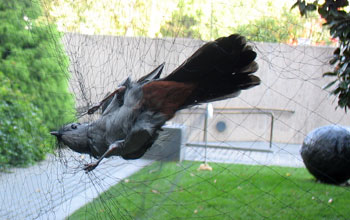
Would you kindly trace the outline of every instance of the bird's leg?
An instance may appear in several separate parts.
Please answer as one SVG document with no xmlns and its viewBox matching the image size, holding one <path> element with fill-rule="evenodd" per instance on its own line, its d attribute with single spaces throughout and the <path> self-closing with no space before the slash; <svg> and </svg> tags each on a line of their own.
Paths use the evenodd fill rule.
<svg viewBox="0 0 350 220">
<path fill-rule="evenodd" d="M 122 87 L 119 87 L 113 92 L 106 97 L 101 101 L 98 103 L 94 105 L 90 108 L 88 109 L 87 114 L 92 114 L 98 110 L 103 104 L 104 103 L 109 99 L 119 92 L 121 92 L 125 91 L 126 87 L 124 86 L 120 86 Z"/>
<path fill-rule="evenodd" d="M 108 148 L 106 152 L 95 162 L 93 163 L 85 164 L 84 170 L 87 172 L 89 172 L 96 168 L 102 160 L 106 157 L 108 157 L 116 153 L 112 152 L 118 149 L 121 150 L 122 150 L 124 146 L 125 141 L 123 140 L 119 140 L 114 142 L 108 147 Z"/>
</svg>

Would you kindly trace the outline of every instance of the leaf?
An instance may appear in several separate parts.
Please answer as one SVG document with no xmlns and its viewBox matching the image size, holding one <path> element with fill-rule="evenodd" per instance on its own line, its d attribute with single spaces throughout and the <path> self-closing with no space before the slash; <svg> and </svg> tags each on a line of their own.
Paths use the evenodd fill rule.
<svg viewBox="0 0 350 220">
<path fill-rule="evenodd" d="M 348 78 L 350 74 L 350 68 L 346 68 L 342 74 L 339 76 L 342 76 L 344 78 Z M 347 84 L 348 82 L 350 84 L 349 80 L 347 80 Z"/>
<path fill-rule="evenodd" d="M 340 91 L 341 93 L 341 88 L 337 87 L 339 88 L 337 88 L 331 92 L 331 93 L 335 95 L 339 93 Z"/>
<path fill-rule="evenodd" d="M 339 87 L 343 89 L 347 89 L 348 85 L 348 83 L 344 82 L 343 80 L 339 85 Z"/>
<path fill-rule="evenodd" d="M 338 80 L 335 80 L 329 83 L 324 87 L 322 88 L 325 90 L 334 85 L 337 81 Z"/>
<path fill-rule="evenodd" d="M 349 5 L 348 0 L 339 0 L 335 2 L 337 8 L 338 6 L 338 8 L 341 7 L 345 7 Z"/>
<path fill-rule="evenodd" d="M 295 7 L 299 5 L 300 1 L 301 0 L 298 0 L 296 3 L 295 2 L 291 8 L 291 10 L 295 8 Z"/>
<path fill-rule="evenodd" d="M 344 108 L 344 107 L 347 108 L 345 107 L 349 104 L 348 103 L 347 99 L 340 97 L 339 98 L 338 103 L 339 107 Z"/>
<path fill-rule="evenodd" d="M 347 68 L 349 63 L 347 62 L 343 64 L 338 72 L 339 72 L 342 76 L 344 72 Z"/>
<path fill-rule="evenodd" d="M 306 10 L 311 11 L 312 11 L 316 10 L 316 6 L 313 4 L 307 4 L 306 6 Z"/>
<path fill-rule="evenodd" d="M 330 31 L 331 36 L 334 38 L 336 38 L 337 37 L 336 26 L 331 26 Z"/>
<path fill-rule="evenodd" d="M 213 170 L 212 167 L 208 164 L 206 163 L 202 163 L 204 164 L 201 164 L 197 170 L 199 171 L 203 170 L 208 171 L 212 171 Z"/>
<path fill-rule="evenodd" d="M 150 191 L 155 194 L 159 194 L 161 192 L 157 191 L 159 190 L 153 189 Z"/>
<path fill-rule="evenodd" d="M 299 9 L 301 16 L 304 16 L 306 13 L 306 9 L 305 11 L 306 6 L 304 1 L 302 2 L 300 2 L 299 5 Z"/>
<path fill-rule="evenodd" d="M 320 7 L 318 10 L 318 13 L 324 18 L 328 17 L 327 16 L 327 11 L 324 7 Z M 328 24 L 328 21 L 327 22 Z"/>
<path fill-rule="evenodd" d="M 339 47 L 335 49 L 333 53 L 335 55 L 339 55 L 340 53 L 340 48 Z"/>
<path fill-rule="evenodd" d="M 327 72 L 322 75 L 323 77 L 330 76 L 335 76 L 338 74 L 335 72 Z"/>
<path fill-rule="evenodd" d="M 334 57 L 328 62 L 332 65 L 333 65 L 338 61 L 338 57 Z"/>
</svg>

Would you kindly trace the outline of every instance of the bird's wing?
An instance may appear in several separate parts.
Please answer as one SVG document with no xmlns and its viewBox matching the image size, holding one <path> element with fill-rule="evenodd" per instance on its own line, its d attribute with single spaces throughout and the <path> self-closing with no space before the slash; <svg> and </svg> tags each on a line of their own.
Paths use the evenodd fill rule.
<svg viewBox="0 0 350 220">
<path fill-rule="evenodd" d="M 148 74 L 140 78 L 137 82 L 138 84 L 142 84 L 150 82 L 154 80 L 159 79 L 160 76 L 164 67 L 165 63 L 163 63 L 160 65 Z M 102 107 L 102 113 L 104 113 L 107 108 L 111 103 L 114 97 L 116 97 L 116 101 L 111 105 L 116 105 L 119 107 L 121 107 L 123 105 L 124 101 L 125 91 L 121 92 L 119 92 L 112 96 L 108 98 L 103 102 Z M 128 78 L 118 87 L 124 86 L 128 88 L 131 83 L 131 82 L 130 78 Z M 107 94 L 105 97 L 105 98 L 109 96 L 111 93 L 107 93 Z"/>
<path fill-rule="evenodd" d="M 148 74 L 140 78 L 140 79 L 136 82 L 141 84 L 145 83 L 158 79 L 159 79 L 160 76 L 163 70 L 165 64 L 164 62 Z"/>
<path fill-rule="evenodd" d="M 124 148 L 121 155 L 124 159 L 137 159 L 144 155 L 144 154 L 152 145 L 158 136 L 158 132 L 162 126 L 163 126 L 167 119 L 162 113 L 158 112 L 156 113 L 152 111 L 143 111 L 139 116 L 124 140 L 125 140 Z"/>
</svg>

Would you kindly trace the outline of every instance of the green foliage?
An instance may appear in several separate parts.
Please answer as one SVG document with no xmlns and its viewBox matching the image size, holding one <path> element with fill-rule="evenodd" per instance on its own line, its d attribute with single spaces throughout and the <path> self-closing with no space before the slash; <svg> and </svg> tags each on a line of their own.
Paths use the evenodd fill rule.
<svg viewBox="0 0 350 220">
<path fill-rule="evenodd" d="M 50 139 L 48 129 L 44 126 L 42 113 L 32 102 L 31 97 L 25 94 L 18 89 L 12 88 L 10 79 L 1 72 L 0 73 L 0 79 L 1 83 L 0 88 L 0 119 L 1 117 L 0 126 L 0 171 L 10 166 L 22 166 L 37 161 L 42 160 L 47 152 L 50 151 L 48 143 Z"/>
<path fill-rule="evenodd" d="M 198 9 L 194 11 L 192 5 L 193 7 L 193 0 L 188 1 L 180 0 L 177 6 L 177 9 L 173 11 L 172 15 L 170 20 L 160 27 L 160 33 L 165 37 L 178 37 L 189 38 L 202 39 L 199 26 L 202 14 L 201 10 Z"/>
<path fill-rule="evenodd" d="M 333 72 L 324 73 L 323 76 L 337 77 L 332 82 L 325 86 L 325 89 L 336 86 L 331 93 L 338 97 L 338 106 L 345 109 L 350 108 L 350 38 L 350 14 L 344 10 L 344 7 L 348 6 L 349 4 L 347 0 L 327 0 L 320 4 L 318 0 L 314 1 L 310 3 L 304 0 L 298 0 L 292 7 L 298 7 L 301 15 L 307 15 L 311 12 L 317 10 L 320 15 L 324 18 L 326 22 L 324 25 L 328 27 L 331 35 L 335 38 L 338 38 L 340 45 L 334 52 L 333 58 L 330 60 L 330 64 L 336 66 Z"/>
<path fill-rule="evenodd" d="M 79 32 L 85 34 L 103 34 L 129 36 L 145 36 L 148 34 L 150 27 L 150 20 L 155 18 L 159 14 L 156 8 L 153 7 L 155 1 L 149 0 L 134 0 L 130 1 L 110 0 L 87 1 L 85 0 L 41 0 L 46 18 L 46 19 L 57 24 L 60 31 L 69 32 Z"/>
<path fill-rule="evenodd" d="M 43 23 L 38 19 L 41 12 L 38 2 L 31 0 L 0 0 L 0 52 L 1 92 L 0 113 L 1 122 L 0 129 L 3 135 L 0 141 L 1 163 L 6 162 L 12 165 L 23 165 L 43 158 L 43 153 L 47 151 L 48 129 L 55 129 L 64 122 L 73 119 L 73 100 L 68 90 L 68 59 L 60 42 L 60 36 L 54 26 Z"/>
<path fill-rule="evenodd" d="M 74 213 L 68 219 L 157 219 L 161 220 L 168 219 L 208 219 L 212 220 L 253 219 L 346 219 L 350 212 L 348 206 L 350 199 L 350 191 L 345 187 L 317 183 L 305 168 L 298 168 L 267 166 L 256 166 L 229 164 L 210 164 L 214 171 L 198 171 L 199 163 L 189 162 L 184 162 L 180 164 L 170 163 L 156 163 L 145 168 L 128 179 L 112 187 L 91 202 Z M 331 197 L 333 202 L 329 203 Z"/>
<path fill-rule="evenodd" d="M 263 0 L 220 0 L 216 1 L 206 0 L 197 1 L 191 0 L 164 0 L 160 1 L 150 0 L 137 0 L 131 1 L 109 0 L 90 1 L 82 0 L 41 0 L 44 6 L 46 19 L 55 22 L 62 31 L 69 32 L 78 32 L 84 34 L 94 34 L 132 36 L 163 37 L 177 37 L 194 38 L 206 40 L 212 40 L 238 31 L 251 37 L 251 40 L 260 41 L 286 43 L 296 42 L 298 38 L 311 39 L 312 44 L 331 44 L 329 37 L 321 28 L 319 16 L 303 18 L 296 12 L 291 12 L 290 7 L 294 0 L 283 1 Z"/>
<path fill-rule="evenodd" d="M 289 38 L 288 26 L 284 26 L 286 24 L 279 21 L 275 18 L 265 16 L 257 20 L 252 21 L 248 24 L 240 25 L 236 28 L 235 28 L 233 32 L 239 33 L 247 37 L 249 40 L 261 42 L 286 42 Z"/>
<path fill-rule="evenodd" d="M 320 43 L 325 44 L 330 43 L 329 35 L 325 34 L 321 27 L 319 28 L 317 27 L 319 18 L 314 14 L 307 19 L 300 18 L 298 14 L 291 11 L 285 7 L 284 7 L 279 15 L 273 16 L 263 16 L 257 19 L 253 20 L 246 24 L 242 24 L 237 26 L 238 27 L 233 28 L 233 32 L 239 33 L 245 36 L 250 40 L 260 42 L 287 43 L 292 43 L 293 41 L 297 41 L 297 38 L 306 38 L 312 40 L 312 44 L 318 44 Z M 314 30 L 307 30 L 305 26 L 306 23 L 312 23 Z"/>
</svg>

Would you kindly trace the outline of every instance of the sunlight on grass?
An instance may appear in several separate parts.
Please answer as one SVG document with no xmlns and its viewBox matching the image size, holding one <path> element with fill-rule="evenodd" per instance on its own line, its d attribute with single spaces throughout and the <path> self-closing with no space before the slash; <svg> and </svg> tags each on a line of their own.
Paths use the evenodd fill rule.
<svg viewBox="0 0 350 220">
<path fill-rule="evenodd" d="M 198 171 L 199 163 L 195 162 L 173 163 L 161 163 L 157 162 L 116 185 L 96 199 L 73 214 L 69 219 L 192 219 L 196 218 L 203 219 L 315 219 L 344 219 L 349 216 L 350 192 L 348 187 L 342 187 L 317 183 L 309 173 L 303 168 L 292 168 L 269 166 L 257 166 L 222 164 L 210 164 L 214 171 Z"/>
</svg>

